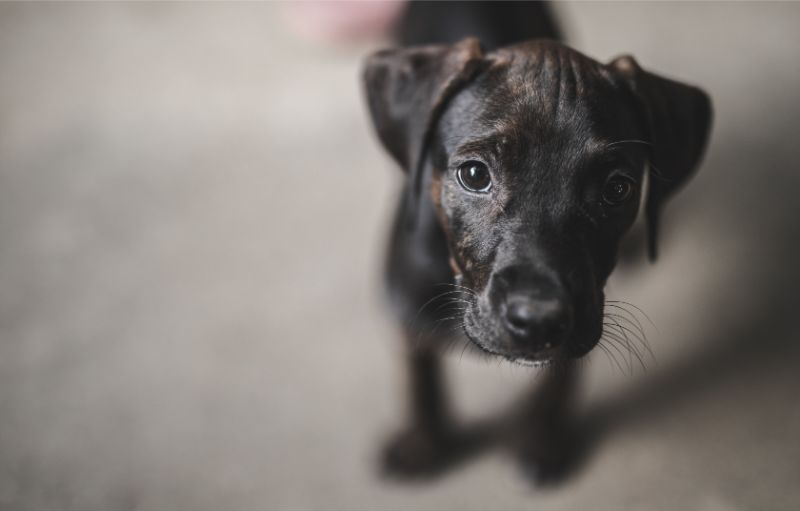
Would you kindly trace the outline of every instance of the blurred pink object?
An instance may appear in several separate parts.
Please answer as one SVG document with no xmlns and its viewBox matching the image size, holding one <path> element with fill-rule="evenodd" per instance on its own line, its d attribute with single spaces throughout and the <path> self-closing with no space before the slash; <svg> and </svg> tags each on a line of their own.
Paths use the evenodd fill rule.
<svg viewBox="0 0 800 511">
<path fill-rule="evenodd" d="M 301 1 L 286 3 L 284 13 L 288 24 L 297 33 L 303 37 L 319 42 L 339 42 L 352 41 L 387 35 L 403 8 L 406 0 L 360 1 L 318 1 Z"/>
</svg>

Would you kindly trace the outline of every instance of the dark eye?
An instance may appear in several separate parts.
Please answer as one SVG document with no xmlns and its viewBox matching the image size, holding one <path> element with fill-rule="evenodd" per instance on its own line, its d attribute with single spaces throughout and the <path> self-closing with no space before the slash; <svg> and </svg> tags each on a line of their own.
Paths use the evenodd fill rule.
<svg viewBox="0 0 800 511">
<path fill-rule="evenodd" d="M 634 183 L 630 178 L 618 175 L 610 178 L 604 186 L 602 193 L 603 200 L 609 205 L 614 206 L 621 205 L 633 196 L 634 188 Z"/>
<path fill-rule="evenodd" d="M 492 183 L 490 174 L 487 166 L 483 162 L 473 160 L 465 162 L 458 167 L 456 174 L 459 184 L 465 189 L 472 192 L 485 193 L 491 189 Z"/>
</svg>

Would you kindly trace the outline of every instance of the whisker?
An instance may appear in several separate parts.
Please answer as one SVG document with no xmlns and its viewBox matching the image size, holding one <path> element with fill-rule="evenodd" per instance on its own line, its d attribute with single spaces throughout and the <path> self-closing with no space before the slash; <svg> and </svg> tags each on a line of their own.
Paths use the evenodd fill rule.
<svg viewBox="0 0 800 511">
<path fill-rule="evenodd" d="M 639 321 L 633 316 L 633 320 L 629 316 L 608 312 L 604 312 L 604 316 L 608 317 L 612 317 L 622 321 L 626 322 L 636 329 L 639 334 L 643 337 L 646 337 L 646 333 L 643 327 Z"/>
<path fill-rule="evenodd" d="M 436 286 L 448 286 L 463 290 L 473 295 L 473 296 L 477 296 L 477 292 L 472 289 L 468 287 L 453 283 L 441 283 L 433 285 Z"/>
<path fill-rule="evenodd" d="M 618 322 L 613 318 L 609 318 L 614 322 L 614 326 L 618 327 L 626 345 L 628 349 L 629 353 L 629 363 L 632 367 L 632 362 L 630 358 L 631 352 L 635 351 L 637 357 L 641 363 L 641 359 L 638 354 L 638 351 L 632 350 L 631 344 L 626 332 L 622 330 Z M 603 324 L 606 326 L 611 326 L 606 323 Z"/>
<path fill-rule="evenodd" d="M 600 342 L 595 346 L 603 352 L 606 357 L 607 361 L 608 359 L 609 364 L 613 364 L 609 353 L 606 347 Z"/>
<path fill-rule="evenodd" d="M 620 338 L 619 335 L 612 332 L 607 332 L 611 335 L 615 335 L 617 340 L 622 343 L 623 342 L 628 350 L 630 355 L 634 355 L 642 367 L 642 369 L 646 371 L 646 367 L 644 363 L 643 359 L 640 353 L 636 347 L 630 343 L 623 329 L 622 334 L 623 338 Z M 611 326 L 617 326 L 619 325 L 605 324 Z"/>
<path fill-rule="evenodd" d="M 614 300 L 607 300 L 605 306 L 618 310 L 625 315 L 605 312 L 604 315 L 611 315 L 625 322 L 638 330 L 638 335 L 634 335 L 638 343 L 647 351 L 654 362 L 658 362 L 655 354 L 650 345 L 645 327 L 636 314 L 626 307 L 632 308 L 644 317 L 656 333 L 660 333 L 658 329 L 646 312 L 636 305 L 629 302 Z M 633 333 L 630 329 L 629 332 Z"/>
<path fill-rule="evenodd" d="M 442 298 L 445 296 L 459 292 L 457 291 L 447 291 L 436 295 L 428 300 L 420 307 L 415 316 L 411 322 L 409 326 L 413 326 L 418 321 L 419 317 L 426 307 L 427 307 L 432 303 L 438 299 Z"/>
<path fill-rule="evenodd" d="M 439 306 L 431 312 L 436 313 L 440 311 L 444 308 L 454 308 L 454 306 L 457 306 L 462 303 L 467 305 L 460 306 L 454 310 L 460 310 L 465 311 L 471 303 L 471 302 L 461 299 L 450 299 L 439 305 Z"/>
<path fill-rule="evenodd" d="M 611 358 L 619 369 L 622 374 L 626 374 L 622 366 L 615 356 L 611 351 L 611 347 L 603 345 L 604 350 Z M 597 346 L 602 346 L 603 341 L 607 341 L 607 339 L 602 337 Z M 619 353 L 619 349 L 615 348 L 614 349 Z"/>
<path fill-rule="evenodd" d="M 638 333 L 626 327 L 622 326 L 616 318 L 608 315 L 603 316 L 608 319 L 613 323 L 603 323 L 607 326 L 612 326 L 617 328 L 626 341 L 630 342 L 630 338 L 628 335 L 629 332 L 633 338 L 640 343 L 641 339 Z M 631 347 L 635 349 L 638 354 L 638 349 L 636 345 L 631 345 Z"/>
<path fill-rule="evenodd" d="M 435 319 L 432 324 L 418 328 L 423 312 L 434 303 L 438 300 L 443 300 L 433 312 L 435 314 L 444 309 L 462 313 L 474 302 L 463 298 L 465 296 L 473 300 L 477 298 L 478 294 L 474 290 L 462 285 L 451 283 L 438 283 L 433 286 L 438 287 L 446 286 L 454 289 L 446 290 L 432 297 L 423 304 L 415 314 L 413 319 L 408 322 L 407 329 L 417 331 L 414 342 L 417 347 L 422 343 L 425 337 L 433 336 L 443 323 L 456 318 L 456 316 L 444 318 Z M 458 304 L 464 304 L 459 307 Z"/>
<path fill-rule="evenodd" d="M 606 337 L 607 333 L 604 333 L 603 336 L 604 339 L 609 342 L 608 347 L 614 350 L 621 356 L 623 360 L 628 361 L 624 354 L 622 350 L 625 346 L 618 341 L 612 337 Z M 632 371 L 632 365 L 629 361 L 628 366 L 630 371 Z"/>
<path fill-rule="evenodd" d="M 637 342 L 650 356 L 654 361 L 656 360 L 655 355 L 653 351 L 650 347 L 645 333 L 643 330 L 639 329 L 636 331 L 631 330 L 615 321 L 616 325 L 621 329 L 626 331 L 630 333 Z M 625 320 L 630 324 L 634 326 L 634 328 L 639 328 L 634 325 L 631 322 L 628 318 L 618 316 L 620 319 Z"/>
<path fill-rule="evenodd" d="M 628 369 L 627 375 L 632 375 L 634 369 L 633 360 L 630 354 L 630 349 L 620 340 L 612 337 L 608 337 L 607 339 L 609 347 L 615 348 L 621 357 Z"/>
<path fill-rule="evenodd" d="M 656 331 L 660 333 L 657 327 L 647 313 L 639 307 L 629 302 L 617 300 L 606 300 L 607 303 L 618 304 L 623 304 L 634 308 L 646 318 L 649 323 Z"/>
</svg>

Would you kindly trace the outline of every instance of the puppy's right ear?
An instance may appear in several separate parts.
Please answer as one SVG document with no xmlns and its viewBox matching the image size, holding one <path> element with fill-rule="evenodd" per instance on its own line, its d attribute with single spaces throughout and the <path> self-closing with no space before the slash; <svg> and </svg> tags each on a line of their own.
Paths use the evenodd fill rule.
<svg viewBox="0 0 800 511">
<path fill-rule="evenodd" d="M 477 39 L 469 38 L 452 45 L 436 45 L 379 51 L 367 59 L 364 76 L 368 106 L 372 121 L 380 140 L 385 148 L 403 169 L 409 173 L 414 193 L 418 194 L 421 170 L 429 139 L 437 121 L 449 99 L 478 73 L 483 61 L 483 52 Z"/>
<path fill-rule="evenodd" d="M 701 89 L 644 71 L 631 56 L 622 56 L 611 62 L 610 66 L 624 81 L 635 100 L 647 140 L 652 149 L 650 181 L 645 210 L 648 229 L 648 244 L 651 261 L 656 260 L 659 217 L 665 200 L 687 182 L 698 167 L 708 141 L 712 120 L 712 109 L 710 97 Z"/>
</svg>

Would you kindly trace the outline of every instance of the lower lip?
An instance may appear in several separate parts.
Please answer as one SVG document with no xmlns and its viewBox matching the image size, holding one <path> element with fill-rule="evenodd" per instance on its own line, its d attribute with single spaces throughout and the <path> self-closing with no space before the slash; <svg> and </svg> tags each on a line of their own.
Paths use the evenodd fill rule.
<svg viewBox="0 0 800 511">
<path fill-rule="evenodd" d="M 527 367 L 538 368 L 545 367 L 553 363 L 553 359 L 539 360 L 530 360 L 522 358 L 517 358 L 515 359 L 507 359 L 512 363 Z"/>
<path fill-rule="evenodd" d="M 551 362 L 561 354 L 561 349 L 551 347 L 529 355 L 523 354 L 512 354 L 510 358 L 523 364 L 530 364 L 537 365 L 546 364 Z"/>
<path fill-rule="evenodd" d="M 551 364 L 556 360 L 561 357 L 562 353 L 559 347 L 551 347 L 531 354 L 508 352 L 502 352 L 492 349 L 487 350 L 512 362 L 522 365 L 534 367 L 539 367 Z"/>
<path fill-rule="evenodd" d="M 551 343 L 547 343 L 543 349 L 534 353 L 528 354 L 508 352 L 502 352 L 475 340 L 471 338 L 467 335 L 471 342 L 486 351 L 515 363 L 526 366 L 535 367 L 540 367 L 548 365 L 563 355 L 560 345 L 553 347 Z M 465 315 L 465 321 L 469 322 L 469 316 Z"/>
</svg>

